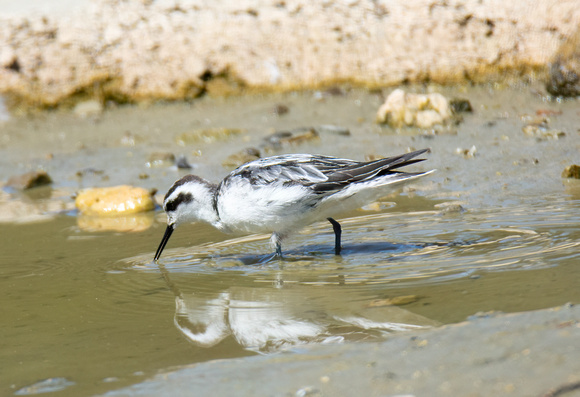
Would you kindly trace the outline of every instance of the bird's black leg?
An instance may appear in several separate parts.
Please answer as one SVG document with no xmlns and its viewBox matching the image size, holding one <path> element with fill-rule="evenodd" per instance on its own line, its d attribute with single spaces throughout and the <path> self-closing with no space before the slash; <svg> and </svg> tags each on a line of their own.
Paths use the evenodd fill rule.
<svg viewBox="0 0 580 397">
<path fill-rule="evenodd" d="M 341 226 L 336 220 L 330 217 L 326 219 L 332 224 L 335 236 L 335 255 L 340 255 L 341 249 L 341 235 L 342 231 Z"/>
<path fill-rule="evenodd" d="M 282 258 L 282 250 L 281 245 L 278 241 L 276 244 L 276 256 L 280 258 Z"/>
<path fill-rule="evenodd" d="M 275 254 L 278 258 L 282 258 L 282 248 L 281 246 L 282 236 L 277 233 L 273 233 L 270 240 L 272 245 L 274 245 L 275 249 Z"/>
</svg>

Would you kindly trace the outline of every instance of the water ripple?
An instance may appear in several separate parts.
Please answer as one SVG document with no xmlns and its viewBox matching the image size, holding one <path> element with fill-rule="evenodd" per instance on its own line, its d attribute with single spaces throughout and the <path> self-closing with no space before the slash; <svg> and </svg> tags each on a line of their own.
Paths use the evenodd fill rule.
<svg viewBox="0 0 580 397">
<path fill-rule="evenodd" d="M 339 271 L 343 276 L 342 283 L 435 282 L 455 277 L 464 277 L 483 270 L 538 268 L 557 265 L 559 258 L 578 255 L 578 216 L 573 216 L 559 205 L 537 207 L 532 211 L 521 208 L 479 210 L 462 215 L 444 216 L 436 212 L 422 212 L 368 215 L 340 220 L 343 227 L 343 249 L 341 257 L 333 255 L 333 235 L 328 223 L 315 224 L 287 242 L 283 260 L 273 257 L 267 235 L 255 235 L 232 239 L 218 243 L 168 250 L 162 261 L 168 272 L 214 273 L 229 270 L 266 277 L 273 270 L 283 270 L 286 277 L 296 282 L 336 283 L 335 274 Z M 152 261 L 151 255 L 130 258 L 126 260 L 134 269 L 149 272 L 158 272 L 158 267 Z"/>
</svg>

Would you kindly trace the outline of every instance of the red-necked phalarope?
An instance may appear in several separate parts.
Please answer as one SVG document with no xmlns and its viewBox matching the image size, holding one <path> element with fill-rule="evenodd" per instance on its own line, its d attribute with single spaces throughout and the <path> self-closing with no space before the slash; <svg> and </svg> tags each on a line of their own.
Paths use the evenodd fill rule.
<svg viewBox="0 0 580 397">
<path fill-rule="evenodd" d="M 289 234 L 317 221 L 326 219 L 332 224 L 335 235 L 335 254 L 340 254 L 341 225 L 330 216 L 358 208 L 387 194 L 391 186 L 410 181 L 433 172 L 406 173 L 397 169 L 424 160 L 414 158 L 430 150 L 424 149 L 397 156 L 368 162 L 363 162 L 320 155 L 298 154 L 279 155 L 260 159 L 247 163 L 234 170 L 217 185 L 193 175 L 187 175 L 175 182 L 165 196 L 163 206 L 167 214 L 167 228 L 153 259 L 158 260 L 171 235 L 177 226 L 186 222 L 205 221 L 223 232 L 240 234 L 249 233 L 272 233 L 271 241 L 278 256 L 282 255 L 281 242 Z"/>
</svg>

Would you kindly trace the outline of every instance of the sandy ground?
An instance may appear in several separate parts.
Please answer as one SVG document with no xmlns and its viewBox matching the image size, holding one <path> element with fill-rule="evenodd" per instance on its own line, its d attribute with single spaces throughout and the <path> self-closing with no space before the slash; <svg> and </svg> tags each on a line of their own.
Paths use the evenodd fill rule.
<svg viewBox="0 0 580 397">
<path fill-rule="evenodd" d="M 539 0 L 524 2 L 487 1 L 483 2 L 436 2 L 425 0 L 387 2 L 370 0 L 325 2 L 259 0 L 237 2 L 97 0 L 75 6 L 76 11 L 66 10 L 62 2 L 51 12 L 46 6 L 34 8 L 25 2 L 20 10 L 11 5 L 0 19 L 0 92 L 8 95 L 13 106 L 54 106 L 89 98 L 119 102 L 193 98 L 205 92 L 222 95 L 250 90 L 281 90 L 309 88 L 341 82 L 373 87 L 423 81 L 444 83 L 490 81 L 509 75 L 533 79 L 546 70 L 546 66 L 565 39 L 573 34 L 580 22 L 580 10 L 577 0 Z"/>
</svg>

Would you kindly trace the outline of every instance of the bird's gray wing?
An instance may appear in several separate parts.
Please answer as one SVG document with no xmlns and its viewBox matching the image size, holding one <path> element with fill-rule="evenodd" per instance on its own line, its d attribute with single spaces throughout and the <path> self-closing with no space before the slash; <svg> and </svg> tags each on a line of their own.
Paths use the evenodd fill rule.
<svg viewBox="0 0 580 397">
<path fill-rule="evenodd" d="M 413 164 L 426 159 L 414 159 L 418 156 L 430 150 L 431 149 L 424 149 L 393 157 L 367 162 L 361 162 L 340 168 L 326 174 L 327 180 L 322 182 L 317 183 L 312 186 L 313 190 L 319 193 L 332 193 L 341 190 L 350 184 L 360 182 L 368 181 L 381 176 L 392 175 L 394 179 L 404 179 L 417 174 L 403 172 L 398 170 L 399 168 Z"/>
<path fill-rule="evenodd" d="M 222 184 L 226 184 L 234 180 L 243 180 L 256 187 L 274 184 L 288 185 L 299 184 L 310 188 L 314 193 L 326 195 L 334 193 L 353 183 L 365 181 L 387 174 L 397 174 L 401 177 L 415 175 L 395 170 L 425 159 L 413 159 L 417 156 L 430 150 L 425 149 L 398 156 L 367 162 L 363 162 L 326 156 L 297 154 L 274 156 L 253 161 L 238 168 L 225 178 Z"/>
<path fill-rule="evenodd" d="M 306 186 L 310 186 L 328 181 L 328 176 L 343 168 L 359 164 L 358 162 L 351 160 L 319 155 L 301 155 L 283 155 L 270 157 L 253 161 L 242 166 L 232 172 L 225 179 L 234 179 L 243 178 L 251 184 L 256 186 L 274 184 L 300 184 Z"/>
</svg>

